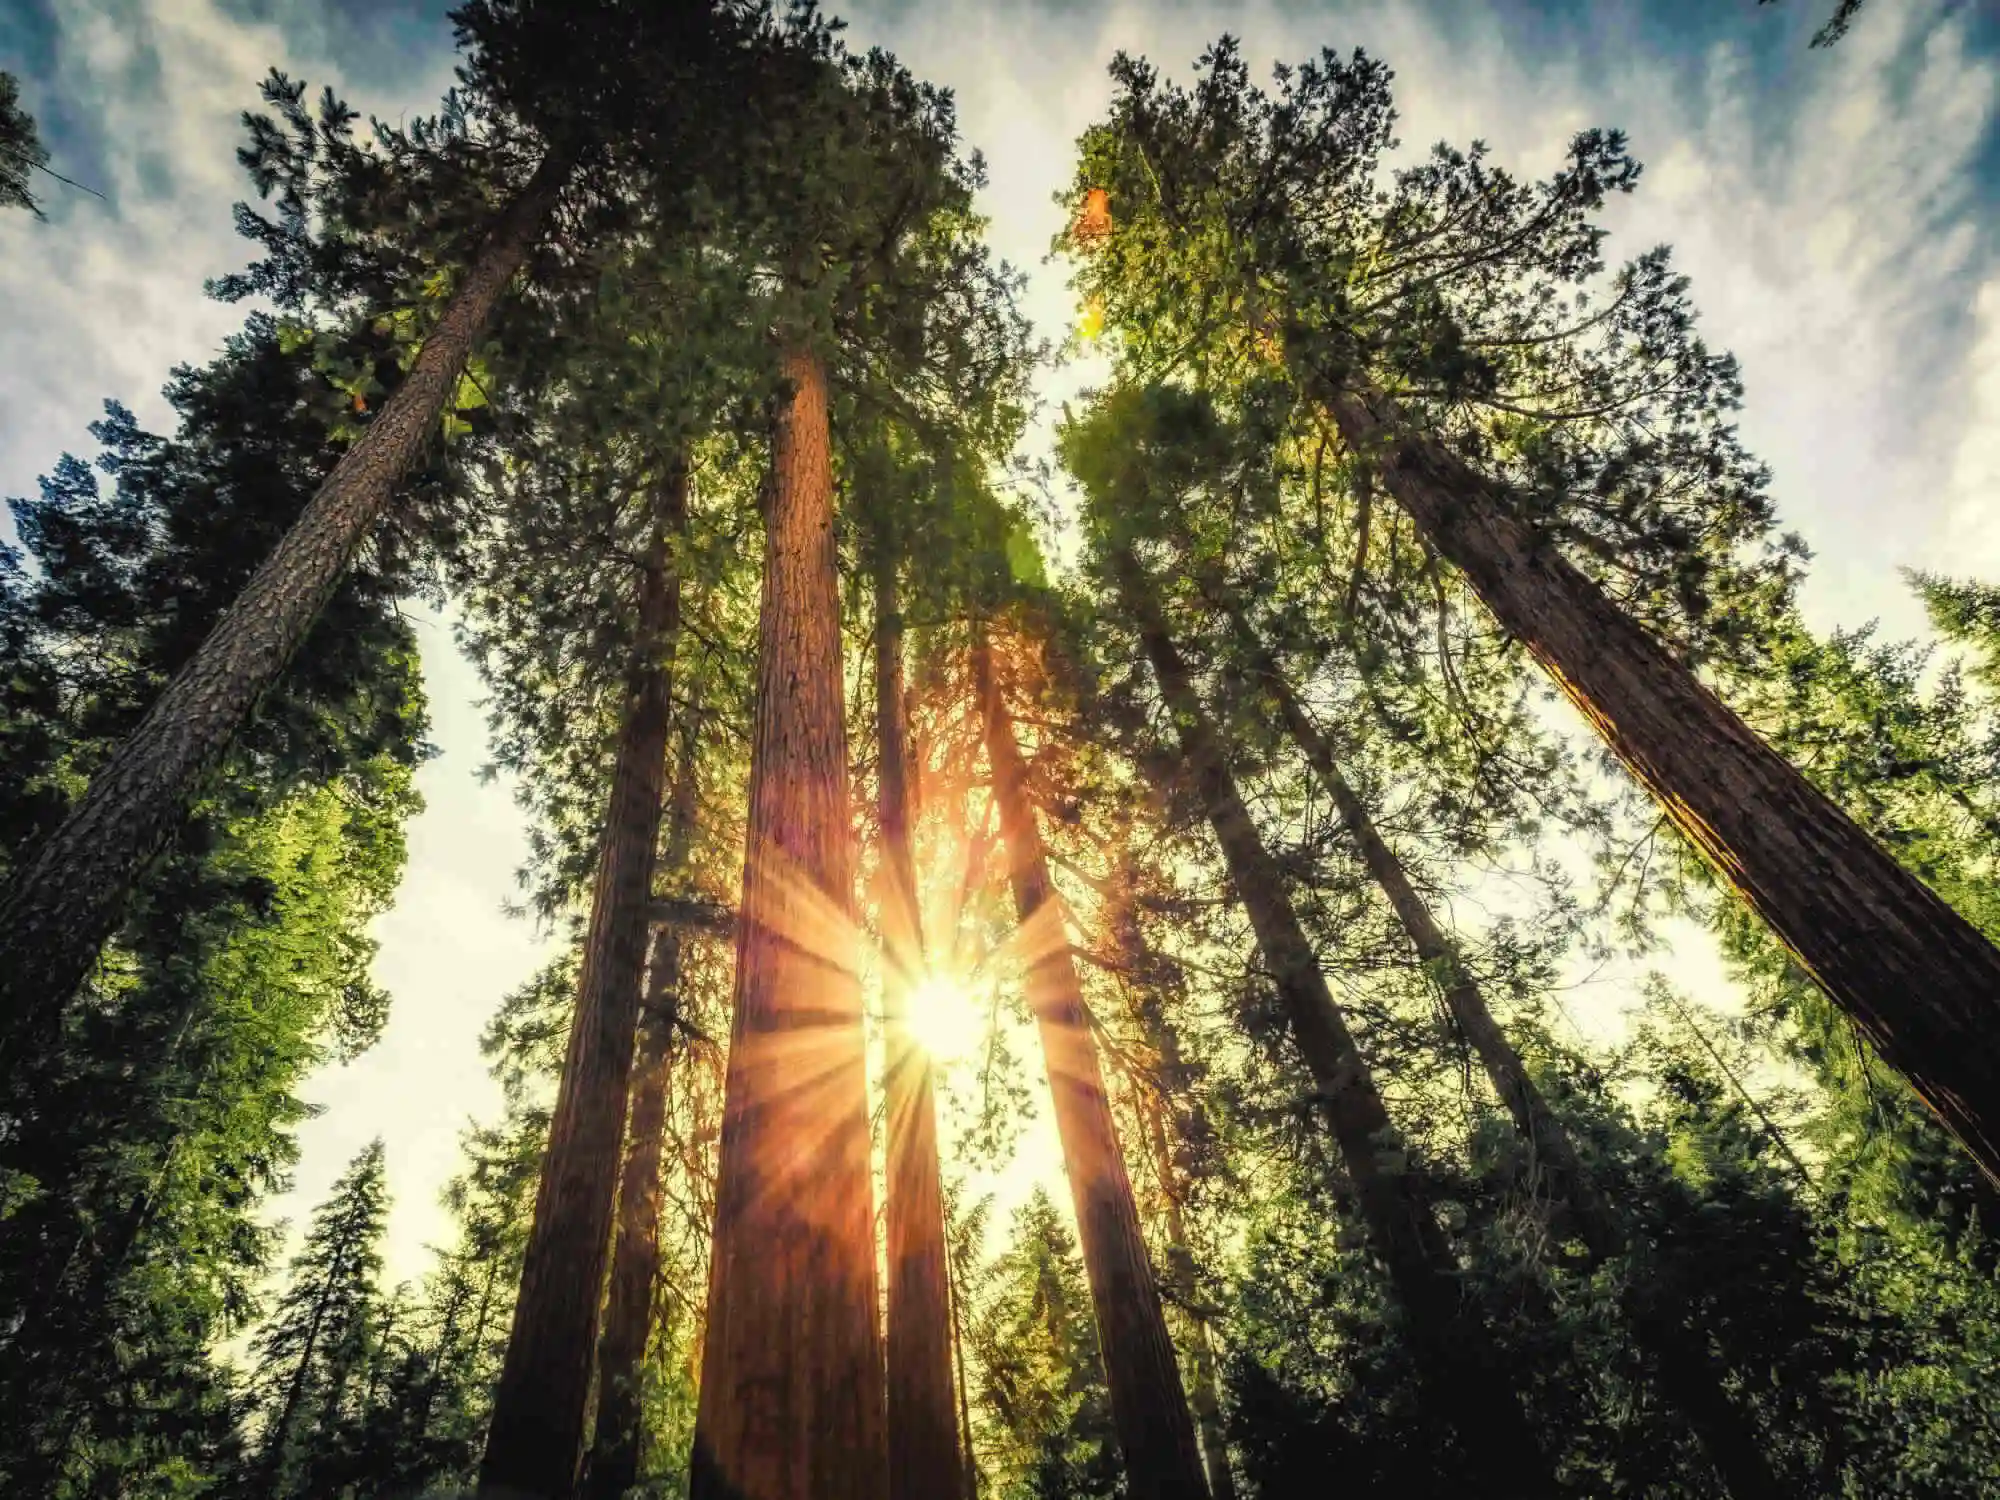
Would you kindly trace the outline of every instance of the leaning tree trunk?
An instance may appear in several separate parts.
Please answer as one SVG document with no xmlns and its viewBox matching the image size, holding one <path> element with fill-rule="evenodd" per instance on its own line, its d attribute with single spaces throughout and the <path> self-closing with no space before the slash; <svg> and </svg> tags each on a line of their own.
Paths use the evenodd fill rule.
<svg viewBox="0 0 2000 1500">
<path fill-rule="evenodd" d="M 880 904 L 884 941 L 887 1293 L 887 1404 L 890 1500 L 938 1500 L 954 1493 L 961 1468 L 952 1373 L 950 1312 L 942 1188 L 931 1064 L 908 1024 L 910 994 L 925 960 L 912 840 L 907 717 L 904 695 L 903 626 L 898 595 L 898 556 L 886 540 L 879 539 L 875 581 L 875 646 L 882 879 Z"/>
<path fill-rule="evenodd" d="M 1505 494 L 1435 441 L 1412 431 L 1386 397 L 1336 388 L 1324 398 L 1346 442 L 1378 467 L 1389 490 L 1441 554 L 1462 572 L 1503 628 L 1519 637 L 1602 738 L 1734 891 L 1764 920 L 1802 966 L 1914 1088 L 1995 1184 L 2000 1184 L 2000 951 L 1764 742 L 1590 580 L 1515 515 Z"/>
<path fill-rule="evenodd" d="M 521 1282 L 478 1481 L 481 1496 L 555 1500 L 570 1495 L 581 1459 L 645 964 L 647 919 L 663 798 L 681 587 L 674 545 L 685 524 L 688 477 L 684 462 L 665 476 L 640 583 L 638 620 L 575 1007 L 524 1257 Z"/>
<path fill-rule="evenodd" d="M 584 1493 L 588 1500 L 619 1500 L 638 1480 L 642 1435 L 642 1365 L 651 1330 L 659 1263 L 662 1140 L 673 1043 L 680 1017 L 681 961 L 686 924 L 671 917 L 656 925 L 647 972 L 623 1168 L 618 1192 L 618 1222 L 598 1356 L 597 1409 Z M 690 708 L 685 719 L 665 854 L 669 880 L 686 870 L 697 818 L 697 712 Z"/>
<path fill-rule="evenodd" d="M 1107 1096 L 1059 903 L 1055 897 L 1028 786 L 1028 774 L 983 636 L 973 647 L 973 670 L 1024 947 L 1029 1002 L 1037 1020 L 1092 1298 L 1114 1423 L 1133 1500 L 1177 1500 L 1208 1495 L 1193 1425 Z"/>
<path fill-rule="evenodd" d="M 133 882 L 172 833 L 196 788 L 302 642 L 439 421 L 478 335 L 530 253 L 570 173 L 567 158 L 550 155 L 502 213 L 401 385 L 316 492 L 302 514 L 92 782 L 75 808 L 0 898 L 0 1027 L 11 1033 L 52 1026 L 122 918 Z"/>
<path fill-rule="evenodd" d="M 1581 1159 L 1566 1125 L 1549 1105 L 1522 1058 L 1500 1028 L 1481 989 L 1339 767 L 1328 738 L 1307 715 L 1292 688 L 1239 611 L 1230 608 L 1230 617 L 1285 725 L 1334 802 L 1338 817 L 1372 878 L 1385 895 L 1419 959 L 1437 983 L 1454 1023 L 1471 1048 L 1594 1263 L 1620 1259 L 1632 1249 L 1625 1227 Z M 1654 1358 L 1660 1389 L 1688 1422 L 1730 1492 L 1741 1500 L 1784 1494 L 1787 1487 L 1770 1465 L 1757 1424 L 1728 1395 L 1724 1370 L 1702 1337 L 1655 1309 L 1637 1284 L 1628 1290 L 1627 1309 L 1637 1341 Z"/>
<path fill-rule="evenodd" d="M 1552 1470 L 1511 1390 L 1506 1367 L 1476 1311 L 1461 1301 L 1454 1256 L 1419 1180 L 1392 1163 L 1400 1153 L 1384 1100 L 1332 995 L 1289 897 L 1281 869 L 1266 848 L 1235 783 L 1218 734 L 1202 708 L 1190 675 L 1134 562 L 1119 558 L 1121 604 L 1139 631 L 1239 900 L 1243 903 L 1301 1055 L 1314 1078 L 1366 1226 L 1404 1312 L 1430 1415 L 1455 1425 L 1468 1458 L 1494 1465 L 1490 1494 L 1552 1495 L 1557 1489 Z"/>
<path fill-rule="evenodd" d="M 867 1080 L 855 924 L 841 633 L 825 371 L 816 354 L 792 349 L 783 361 L 791 389 L 773 433 L 744 878 L 700 1394 L 692 1467 L 693 1500 L 880 1500 L 887 1486 L 883 1347 L 879 1328 Z"/>
</svg>

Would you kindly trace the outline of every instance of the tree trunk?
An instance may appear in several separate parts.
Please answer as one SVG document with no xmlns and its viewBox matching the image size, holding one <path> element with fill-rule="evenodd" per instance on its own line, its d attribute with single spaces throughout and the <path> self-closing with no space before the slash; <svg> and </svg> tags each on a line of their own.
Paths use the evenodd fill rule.
<svg viewBox="0 0 2000 1500">
<path fill-rule="evenodd" d="M 680 1014 L 681 953 L 686 930 L 670 919 L 655 928 L 648 968 L 624 1160 L 618 1198 L 618 1227 L 598 1356 L 597 1413 L 584 1493 L 591 1500 L 618 1500 L 637 1482 L 642 1440 L 641 1369 L 650 1335 L 658 1274 L 662 1144 L 672 1046 Z M 697 810 L 697 717 L 691 709 L 684 727 L 665 857 L 669 879 L 686 869 L 694 832 Z"/>
<path fill-rule="evenodd" d="M 930 1059 L 916 1040 L 908 1021 L 909 996 L 925 964 L 912 837 L 903 651 L 896 550 L 884 541 L 877 547 L 875 649 L 882 877 L 880 906 L 884 940 L 887 1285 L 887 1401 L 890 1500 L 939 1500 L 952 1494 L 961 1470 L 951 1362 L 951 1334 L 942 1188 Z"/>
<path fill-rule="evenodd" d="M 1539 1169 L 1595 1263 L 1623 1258 L 1631 1248 L 1626 1229 L 1582 1162 L 1569 1131 L 1533 1079 L 1524 1060 L 1504 1034 L 1476 982 L 1338 766 L 1328 739 L 1308 717 L 1290 686 L 1238 610 L 1228 612 L 1286 726 L 1328 792 L 1369 873 L 1388 900 L 1418 957 L 1438 985 L 1454 1024 L 1471 1047 Z M 1638 1344 L 1654 1357 L 1660 1389 L 1688 1422 L 1731 1493 L 1741 1500 L 1784 1494 L 1788 1488 L 1769 1464 L 1757 1426 L 1728 1396 L 1723 1368 L 1698 1336 L 1652 1310 L 1636 1284 L 1628 1292 L 1627 1309 Z"/>
<path fill-rule="evenodd" d="M 1405 1314 L 1430 1417 L 1454 1424 L 1467 1457 L 1494 1465 L 1488 1494 L 1545 1495 L 1557 1492 L 1552 1470 L 1510 1390 L 1505 1365 L 1475 1310 L 1462 1304 L 1452 1249 L 1418 1180 L 1399 1167 L 1401 1151 L 1381 1094 L 1331 993 L 1286 891 L 1283 873 L 1266 849 L 1229 768 L 1219 736 L 1200 706 L 1191 677 L 1134 562 L 1118 558 L 1123 609 L 1138 627 L 1239 900 L 1243 903 L 1304 1061 L 1315 1080 L 1362 1216 Z"/>
<path fill-rule="evenodd" d="M 973 669 L 1025 952 L 1029 1003 L 1037 1020 L 1092 1298 L 1115 1427 L 1133 1500 L 1197 1500 L 1208 1495 L 1191 1416 L 1116 1132 L 1059 903 L 1055 896 L 1028 787 L 1028 772 L 994 674 L 990 650 L 983 637 L 974 646 Z"/>
<path fill-rule="evenodd" d="M 1143 1085 L 1135 1088 L 1137 1112 L 1144 1121 L 1160 1182 L 1168 1238 L 1169 1282 L 1184 1311 L 1189 1327 L 1194 1378 L 1190 1396 L 1201 1442 L 1211 1500 L 1236 1500 L 1236 1488 L 1230 1464 L 1213 1350 L 1209 1336 L 1207 1317 L 1198 1310 L 1199 1291 L 1192 1247 L 1188 1236 L 1183 1201 L 1185 1189 L 1174 1163 L 1158 1098 L 1146 1098 Z"/>
<path fill-rule="evenodd" d="M 857 960 L 841 634 L 825 372 L 816 354 L 791 349 L 783 361 L 791 390 L 773 431 L 744 877 L 699 1406 L 692 1466 L 693 1500 L 880 1500 L 887 1486 L 883 1352 L 878 1307 L 866 1061 Z"/>
<path fill-rule="evenodd" d="M 1787 763 L 1582 573 L 1511 513 L 1508 497 L 1439 444 L 1408 429 L 1384 396 L 1332 389 L 1325 400 L 1346 442 L 1377 465 L 1389 490 L 1441 554 L 1462 572 L 1502 627 L 1520 639 L 1608 745 L 1733 890 L 1766 922 L 1800 964 L 1914 1088 L 1991 1179 L 2000 1185 L 2000 951 Z"/>
<path fill-rule="evenodd" d="M 79 803 L 0 899 L 0 1024 L 13 1034 L 52 1027 L 125 912 L 131 885 L 172 833 L 198 785 L 305 638 L 358 550 L 437 426 L 476 339 L 529 254 L 569 175 L 568 160 L 551 155 L 498 219 L 401 385 L 332 471 L 300 516 L 136 727 L 94 777 Z"/>
<path fill-rule="evenodd" d="M 647 916 L 663 800 L 674 656 L 679 630 L 681 586 L 674 545 L 686 522 L 687 467 L 678 461 L 664 479 L 639 593 L 638 623 L 574 1012 L 523 1262 L 521 1282 L 480 1472 L 480 1496 L 548 1500 L 570 1495 L 581 1459 L 645 964 Z"/>
</svg>

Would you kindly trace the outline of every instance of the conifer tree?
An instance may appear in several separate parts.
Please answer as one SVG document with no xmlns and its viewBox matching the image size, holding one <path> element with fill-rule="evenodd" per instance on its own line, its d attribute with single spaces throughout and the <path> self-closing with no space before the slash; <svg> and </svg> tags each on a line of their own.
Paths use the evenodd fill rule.
<svg viewBox="0 0 2000 1500">
<path fill-rule="evenodd" d="M 1024 757 L 995 671 L 992 648 L 982 635 L 973 645 L 972 684 L 981 715 L 1028 971 L 1026 982 L 1041 1041 L 1078 1222 L 1118 1440 L 1134 1495 L 1166 1497 L 1205 1495 L 1206 1486 L 1186 1396 L 1115 1126 L 1059 901 L 1053 890 Z"/>
<path fill-rule="evenodd" d="M 654 920 L 632 1086 L 632 1100 L 619 1186 L 617 1230 L 597 1365 L 597 1410 L 585 1492 L 602 1500 L 617 1500 L 636 1482 L 641 1459 L 643 1359 L 652 1327 L 660 1263 L 661 1178 L 669 1070 L 681 1048 L 684 921 L 672 914 Z M 670 886 L 684 884 L 695 834 L 698 803 L 698 710 L 691 706 L 683 714 L 662 867 Z"/>
<path fill-rule="evenodd" d="M 1143 63 L 1121 57 L 1111 122 L 1086 135 L 1076 195 L 1103 192 L 1117 228 L 1083 237 L 1082 281 L 1142 372 L 1158 375 L 1175 361 L 1210 378 L 1281 377 L 1322 412 L 1336 437 L 1563 691 L 1618 758 L 1989 1174 L 2000 1176 L 2000 1048 L 1991 1043 L 2000 951 L 1897 863 L 1703 686 L 1693 668 L 1743 649 L 1746 599 L 1784 582 L 1784 554 L 1748 555 L 1768 535 L 1768 501 L 1725 421 L 1736 398 L 1734 368 L 1695 340 L 1684 288 L 1659 252 L 1634 262 L 1584 314 L 1565 320 L 1559 300 L 1600 272 L 1598 207 L 1638 175 L 1619 135 L 1595 130 L 1576 137 L 1563 172 L 1533 189 L 1449 148 L 1381 186 L 1378 165 L 1394 124 L 1385 68 L 1363 56 L 1325 58 L 1280 77 L 1276 98 L 1254 89 L 1232 45 L 1213 48 L 1192 91 L 1166 85 Z"/>
<path fill-rule="evenodd" d="M 366 1048 L 385 1019 L 387 997 L 370 981 L 368 924 L 395 893 L 426 719 L 411 635 L 389 602 L 412 583 L 404 562 L 379 554 L 356 570 L 330 604 L 296 673 L 270 698 L 174 852 L 143 884 L 90 1005 L 67 1017 L 54 1038 L 6 1035 L 12 1083 L 4 1167 L 14 1192 L 0 1243 L 0 1292 L 9 1320 L 0 1467 L 24 1491 L 52 1488 L 60 1471 L 143 1488 L 173 1468 L 212 1473 L 228 1463 L 227 1411 L 208 1345 L 245 1319 L 269 1244 L 254 1215 L 291 1160 L 300 1083 L 315 1062 Z M 110 493 L 84 464 L 67 458 L 15 519 L 39 575 L 15 578 L 8 627 L 4 737 L 11 750 L 0 818 L 12 854 L 60 815 L 68 778 L 98 761 L 204 629 L 244 570 L 243 543 L 279 532 L 326 457 L 322 380 L 256 318 L 210 368 L 178 371 L 167 393 L 182 419 L 174 437 L 150 435 L 118 406 L 97 426 Z"/>
<path fill-rule="evenodd" d="M 381 1265 L 380 1242 L 388 1207 L 382 1142 L 378 1139 L 356 1157 L 315 1212 L 301 1250 L 290 1262 L 288 1284 L 251 1342 L 256 1361 L 252 1381 L 264 1419 L 249 1492 L 278 1496 L 324 1494 L 324 1470 L 335 1460 L 344 1422 L 364 1397 L 360 1385 L 374 1356 Z"/>
<path fill-rule="evenodd" d="M 891 1500 L 948 1493 L 962 1467 L 951 1355 L 950 1300 L 943 1197 L 931 1063 L 910 1027 L 911 997 L 927 964 L 912 828 L 915 814 L 904 662 L 905 626 L 900 581 L 905 555 L 889 522 L 882 522 L 873 540 L 874 650 L 885 1045 L 887 1284 L 886 1358 Z"/>
<path fill-rule="evenodd" d="M 1042 1500 L 1046 1497 L 1107 1497 L 1118 1493 L 1117 1450 L 1099 1347 L 1084 1307 L 1088 1294 L 1075 1243 L 1048 1195 L 1039 1188 L 1015 1214 L 1005 1250 L 976 1274 L 967 1337 L 988 1429 L 985 1458 L 995 1500 Z"/>
</svg>

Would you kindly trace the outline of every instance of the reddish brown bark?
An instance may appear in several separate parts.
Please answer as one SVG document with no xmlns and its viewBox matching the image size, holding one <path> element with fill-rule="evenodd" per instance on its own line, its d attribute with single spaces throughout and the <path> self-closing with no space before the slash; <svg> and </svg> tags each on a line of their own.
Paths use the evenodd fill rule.
<svg viewBox="0 0 2000 1500">
<path fill-rule="evenodd" d="M 1523 642 L 1611 749 L 1735 892 L 1765 921 L 1803 967 L 1913 1087 L 1990 1178 L 2000 1185 L 2000 950 L 1891 856 L 1757 735 L 1583 574 L 1513 515 L 1507 495 L 1435 442 L 1410 430 L 1386 398 L 1335 389 L 1325 400 L 1346 442 L 1376 465 L 1386 486 L 1438 551 L 1461 571 L 1500 624 Z"/>
<path fill-rule="evenodd" d="M 663 797 L 681 591 L 673 545 L 685 522 L 688 473 L 678 464 L 663 482 L 639 590 L 638 621 L 577 994 L 507 1349 L 499 1381 L 478 1485 L 481 1497 L 567 1500 L 582 1456 L 605 1266 L 608 1255 L 645 959 L 647 920 Z"/>
<path fill-rule="evenodd" d="M 1027 962 L 1028 1005 L 1036 1016 L 1092 1299 L 1116 1431 L 1133 1500 L 1198 1500 L 1208 1494 L 1190 1412 L 1107 1096 L 1059 903 L 1055 896 L 1028 785 L 1028 772 L 994 674 L 989 647 L 982 638 L 973 649 L 973 670 Z"/>
<path fill-rule="evenodd" d="M 333 470 L 291 528 L 90 785 L 75 808 L 0 898 L 0 1023 L 10 1032 L 51 1026 L 122 919 L 131 885 L 172 833 L 196 788 L 298 648 L 438 423 L 479 333 L 532 249 L 568 177 L 568 162 L 551 156 L 500 216 L 400 386 Z"/>
<path fill-rule="evenodd" d="M 1302 1057 L 1314 1079 L 1363 1219 L 1406 1318 L 1430 1416 L 1456 1426 L 1467 1453 L 1494 1465 L 1488 1493 L 1518 1495 L 1556 1494 L 1554 1474 L 1509 1386 L 1504 1363 L 1480 1317 L 1461 1300 L 1453 1251 L 1418 1180 L 1397 1165 L 1402 1154 L 1384 1100 L 1319 967 L 1318 960 L 1288 896 L 1283 872 L 1267 850 L 1235 782 L 1219 736 L 1202 708 L 1188 670 L 1136 566 L 1121 558 L 1120 595 L 1125 612 L 1138 628 L 1239 900 L 1243 904 Z"/>
<path fill-rule="evenodd" d="M 897 556 L 883 544 L 875 569 L 875 654 L 882 878 L 880 906 L 884 940 L 887 1293 L 887 1404 L 891 1500 L 933 1500 L 953 1494 L 961 1468 L 954 1394 L 943 1199 L 930 1059 L 916 1040 L 907 1019 L 911 991 L 924 966 L 924 947 L 911 833 L 912 811 Z"/>
<path fill-rule="evenodd" d="M 692 1488 L 695 1500 L 878 1500 L 887 1486 L 883 1347 L 879 1328 L 867 1088 L 854 913 L 853 860 L 826 380 L 817 356 L 795 349 L 784 358 L 791 389 L 775 424 L 760 629 L 745 870 Z"/>
<path fill-rule="evenodd" d="M 686 924 L 671 919 L 655 925 L 648 967 L 618 1203 L 618 1222 L 598 1356 L 596 1416 L 584 1494 L 592 1500 L 618 1500 L 637 1482 L 642 1442 L 642 1365 L 651 1332 L 658 1272 L 662 1149 L 669 1075 L 680 1012 L 681 957 Z M 665 853 L 669 880 L 686 869 L 696 823 L 698 737 L 691 712 L 684 727 Z"/>
<path fill-rule="evenodd" d="M 1256 667 L 1287 729 L 1325 787 L 1369 874 L 1386 896 L 1414 950 L 1438 986 L 1450 1014 L 1530 1150 L 1536 1168 L 1595 1263 L 1624 1257 L 1631 1247 L 1625 1227 L 1583 1163 L 1567 1127 L 1549 1105 L 1523 1059 L 1501 1029 L 1478 984 L 1341 771 L 1327 736 L 1314 724 L 1241 615 L 1231 611 L 1234 628 L 1256 657 Z M 1786 1487 L 1768 1462 L 1756 1423 L 1728 1396 L 1723 1369 L 1703 1340 L 1647 1305 L 1642 1288 L 1634 1288 L 1628 1309 L 1637 1341 L 1655 1360 L 1660 1389 L 1688 1422 L 1732 1494 L 1743 1500 L 1786 1493 Z"/>
</svg>

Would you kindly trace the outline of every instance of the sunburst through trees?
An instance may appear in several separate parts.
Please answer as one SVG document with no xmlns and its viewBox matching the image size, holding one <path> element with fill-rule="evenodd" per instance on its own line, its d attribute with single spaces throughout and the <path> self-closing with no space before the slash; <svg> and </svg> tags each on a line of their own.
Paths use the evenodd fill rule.
<svg viewBox="0 0 2000 1500">
<path fill-rule="evenodd" d="M 1664 249 L 1607 267 L 1605 206 L 1641 181 L 1621 134 L 1588 130 L 1519 178 L 1479 144 L 1398 155 L 1388 68 L 1330 51 L 1257 82 L 1228 39 L 1180 79 L 1121 54 L 1107 112 L 1078 139 L 1051 252 L 1074 295 L 1063 356 L 1040 344 L 978 210 L 986 177 L 946 94 L 806 5 L 475 0 L 456 11 L 462 83 L 433 117 L 362 131 L 345 103 L 274 73 L 247 128 L 255 263 L 214 289 L 267 303 L 213 363 L 174 374 L 168 435 L 108 406 L 97 468 L 65 458 L 0 558 L 0 1468 L 10 1495 L 772 1500 L 1270 1500 L 1326 1490 L 1406 1496 L 1986 1496 L 2000 1489 L 2000 725 L 1992 587 L 1923 577 L 1940 645 L 1811 632 L 1795 603 L 1805 564 L 1735 426 L 1742 385 Z M 291 1255 L 259 1215 L 293 1159 L 307 1069 L 370 1046 L 396 1004 L 370 977 L 369 921 L 393 898 L 427 744 L 407 598 L 451 603 L 532 830 L 522 903 L 559 941 L 551 964 L 500 1003 L 483 1039 L 505 1110 L 468 1131 L 431 1270 L 403 1286 L 383 1274 L 393 1138 L 356 1158 Z M 1630 956 L 1701 940 L 1745 996 L 1689 994 Z M 3 73 L 0 201 L 23 204 L 42 150 Z M 1560 1010 L 1580 973 L 1629 989 L 1623 1031 L 1585 1037 Z M 1044 412 L 1035 389 L 1055 358 L 1081 353 L 1097 385 Z"/>
</svg>

